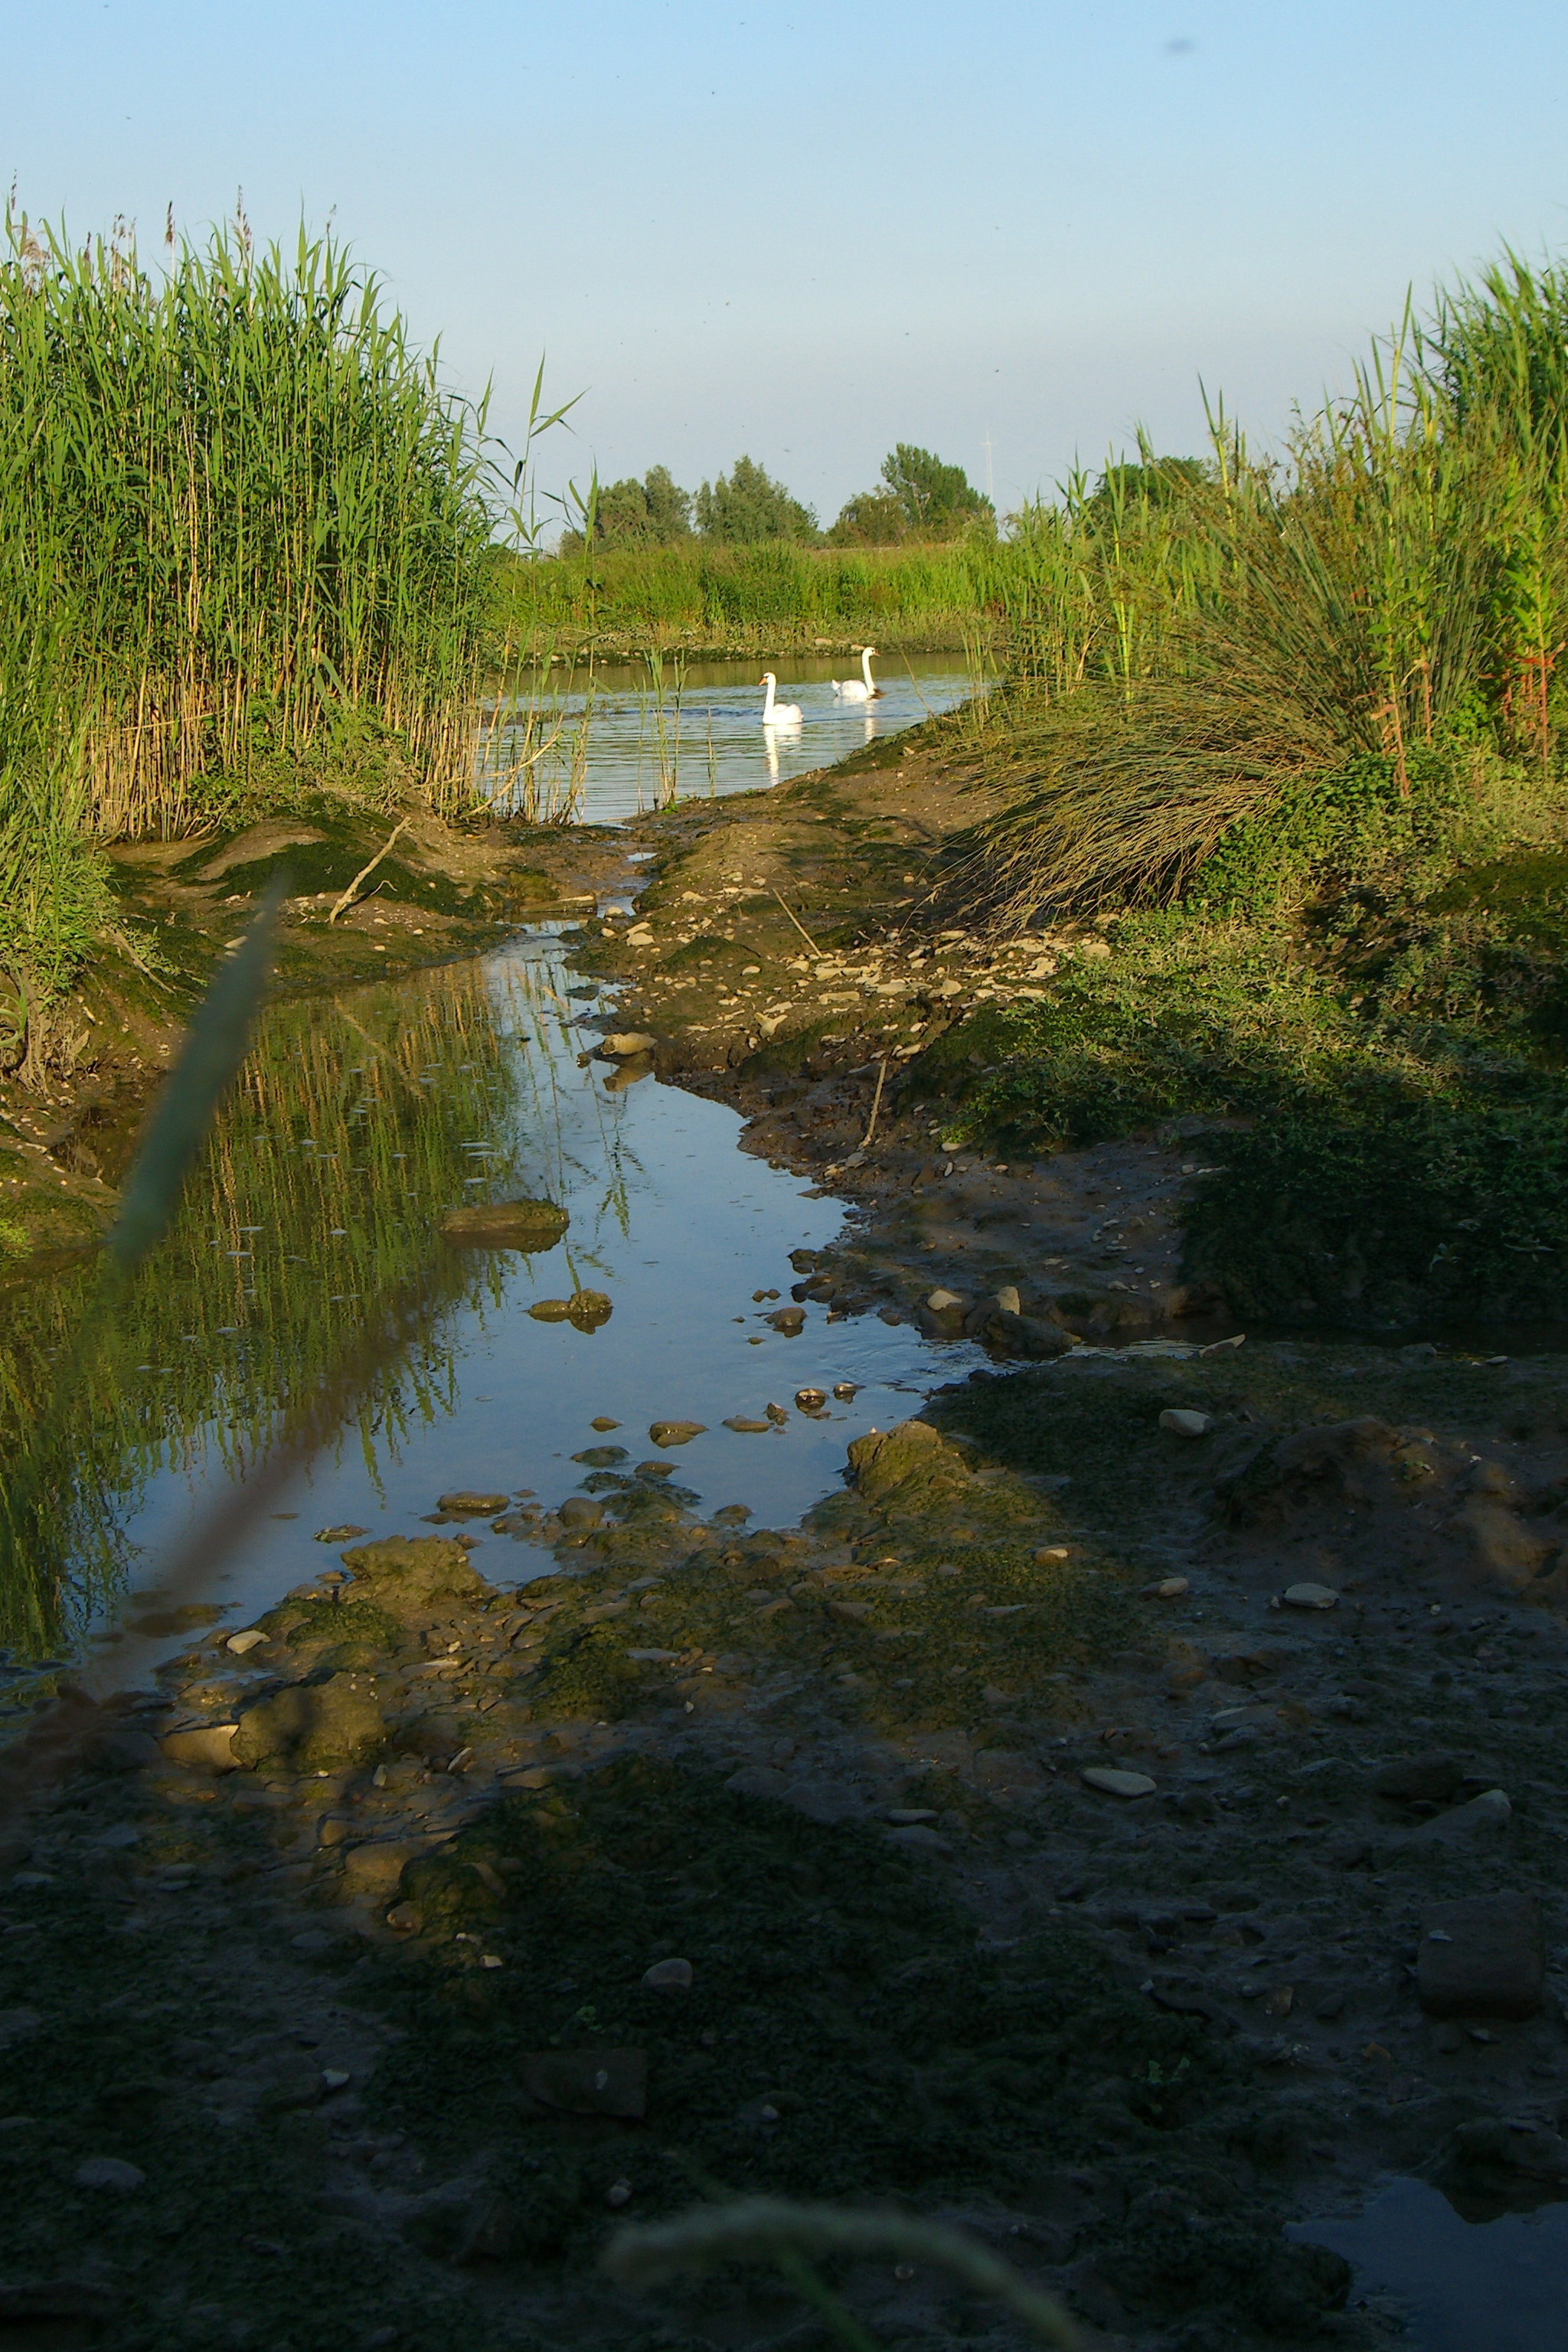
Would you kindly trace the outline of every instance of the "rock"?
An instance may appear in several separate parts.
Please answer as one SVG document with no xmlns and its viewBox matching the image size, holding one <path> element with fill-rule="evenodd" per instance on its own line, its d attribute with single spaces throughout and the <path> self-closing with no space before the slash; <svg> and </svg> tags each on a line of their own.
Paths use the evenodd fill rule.
<svg viewBox="0 0 1568 2352">
<path fill-rule="evenodd" d="M 851 1401 L 859 1391 L 860 1384 L 846 1381 L 834 1382 L 832 1392 L 835 1398 L 846 1402 Z"/>
<path fill-rule="evenodd" d="M 1458 1794 L 1465 1775 L 1459 1760 L 1447 1754 L 1433 1754 L 1413 1759 L 1402 1759 L 1381 1767 L 1373 1775 L 1370 1786 L 1376 1796 L 1405 1802 L 1427 1801 L 1445 1805 Z"/>
<path fill-rule="evenodd" d="M 805 1328 L 805 1310 L 802 1307 L 792 1305 L 775 1309 L 765 1319 L 770 1326 L 784 1336 L 796 1336 Z"/>
<path fill-rule="evenodd" d="M 657 1050 L 657 1039 L 651 1033 L 642 1032 L 610 1033 L 601 1040 L 596 1051 L 602 1057 L 614 1060 L 627 1060 L 652 1054 Z"/>
<path fill-rule="evenodd" d="M 144 2184 L 146 2176 L 138 2167 L 119 2158 L 111 2157 L 89 2158 L 78 2167 L 73 2177 L 76 2187 L 95 2190 L 110 2190 L 122 2193 L 136 2189 Z"/>
<path fill-rule="evenodd" d="M 1211 1433 L 1215 1425 L 1213 1416 L 1193 1409 L 1173 1408 L 1161 1411 L 1158 1426 L 1163 1430 L 1185 1439 L 1198 1439 Z"/>
<path fill-rule="evenodd" d="M 1261 1681 L 1277 1673 L 1286 1661 L 1287 1652 L 1265 1639 L 1242 1635 L 1216 1646 L 1212 1654 L 1213 1670 L 1217 1678 L 1228 1683 L 1245 1685 Z"/>
<path fill-rule="evenodd" d="M 1505 1791 L 1496 1788 L 1420 1825 L 1410 1836 L 1409 1843 L 1457 1845 L 1487 1841 L 1505 1831 L 1512 1816 L 1512 1806 Z"/>
<path fill-rule="evenodd" d="M 1568 2180 L 1568 2142 L 1551 2129 L 1522 2119 L 1490 2117 L 1460 2124 L 1452 2134 L 1438 2168 L 1437 2179 L 1470 2191 L 1516 2192 L 1521 2179 L 1560 2184 Z"/>
<path fill-rule="evenodd" d="M 885 1815 L 887 1822 L 892 1826 L 913 1826 L 930 1822 L 939 1818 L 936 1810 L 931 1808 L 889 1807 Z"/>
<path fill-rule="evenodd" d="M 605 1432 L 617 1428 L 621 1425 L 616 1420 L 607 1416 L 595 1416 L 589 1424 L 595 1431 Z"/>
<path fill-rule="evenodd" d="M 939 1315 L 965 1310 L 965 1302 L 963 1297 L 948 1289 L 940 1287 L 930 1293 L 924 1303 L 927 1308 L 933 1314 Z"/>
<path fill-rule="evenodd" d="M 523 2058 L 521 2070 L 523 2087 L 532 2099 L 563 2113 L 617 2116 L 628 2120 L 641 2120 L 647 2112 L 647 2053 L 636 2049 L 538 2052 Z"/>
<path fill-rule="evenodd" d="M 157 1744 L 163 1757 L 170 1762 L 186 1769 L 219 1773 L 235 1769 L 239 1760 L 232 1751 L 232 1744 L 238 1725 L 231 1721 L 164 1734 Z"/>
<path fill-rule="evenodd" d="M 604 1505 L 596 1500 L 586 1496 L 574 1496 L 565 1499 L 560 1507 L 558 1516 L 563 1527 L 573 1528 L 595 1528 L 600 1525 L 604 1517 Z"/>
<path fill-rule="evenodd" d="M 1185 1596 L 1191 1590 L 1190 1580 L 1184 1576 L 1174 1576 L 1163 1580 L 1146 1590 L 1148 1596 L 1166 1600 Z"/>
<path fill-rule="evenodd" d="M 1005 1285 L 995 1293 L 996 1305 L 1005 1314 L 1021 1318 L 1023 1310 L 1019 1292 L 1016 1285 Z"/>
<path fill-rule="evenodd" d="M 1421 2006 L 1429 2016 L 1441 2019 L 1479 2018 L 1523 2021 L 1538 2013 L 1544 1997 L 1546 1957 L 1542 1913 L 1538 1900 L 1528 1895 L 1505 1893 L 1461 1899 L 1435 1906 L 1429 1912 L 1418 1948 L 1417 1988 Z"/>
<path fill-rule="evenodd" d="M 318 1683 L 300 1684 L 279 1691 L 241 1714 L 232 1742 L 234 1760 L 249 1768 L 275 1759 L 298 1770 L 314 1770 L 369 1761 L 384 1753 L 388 1739 L 379 1697 L 363 1674 L 342 1672 Z"/>
<path fill-rule="evenodd" d="M 925 1851 L 949 1855 L 952 1850 L 950 1841 L 938 1831 L 923 1823 L 912 1823 L 889 1827 L 886 1835 L 889 1843 L 909 1851 Z"/>
<path fill-rule="evenodd" d="M 225 1645 L 230 1653 L 237 1656 L 244 1656 L 254 1648 L 264 1644 L 268 1637 L 263 1630 L 252 1627 L 230 1636 Z"/>
<path fill-rule="evenodd" d="M 685 1958 L 671 1958 L 654 1964 L 646 1970 L 641 1981 L 643 1989 L 660 1990 L 689 1990 L 693 1980 L 693 1971 L 690 1962 Z"/>
<path fill-rule="evenodd" d="M 394 1614 L 420 1613 L 431 1602 L 446 1599 L 476 1600 L 488 1594 L 489 1587 L 470 1563 L 466 1550 L 454 1540 L 439 1538 L 410 1538 L 393 1537 L 346 1552 L 342 1559 L 367 1596 Z"/>
<path fill-rule="evenodd" d="M 385 1916 L 386 1925 L 395 1932 L 403 1934 L 417 1934 L 422 1932 L 424 1925 L 424 1915 L 420 1907 L 409 1901 L 404 1901 L 391 1906 Z"/>
<path fill-rule="evenodd" d="M 627 1448 L 617 1445 L 604 1445 L 588 1448 L 573 1455 L 572 1459 L 574 1463 L 592 1469 L 604 1469 L 614 1468 L 627 1458 Z"/>
<path fill-rule="evenodd" d="M 685 1444 L 697 1436 L 706 1433 L 707 1425 L 689 1421 L 657 1421 L 650 1425 L 648 1433 L 651 1444 L 659 1448 Z"/>
<path fill-rule="evenodd" d="M 100 1851 L 124 1851 L 140 1843 L 141 1832 L 133 1822 L 122 1822 L 113 1825 L 98 1836 L 93 1842 Z"/>
<path fill-rule="evenodd" d="M 1483 1496 L 1468 1501 L 1451 1522 L 1455 1531 L 1468 1536 L 1474 1561 L 1489 1581 L 1510 1591 L 1525 1591 L 1537 1576 L 1553 1546 L 1530 1531 L 1517 1516 L 1501 1503 Z"/>
<path fill-rule="evenodd" d="M 775 1797 L 781 1795 L 787 1785 L 787 1776 L 777 1768 L 763 1765 L 753 1765 L 742 1768 L 728 1778 L 726 1787 L 742 1795 L 762 1797 Z"/>
<path fill-rule="evenodd" d="M 568 1319 L 570 1313 L 570 1301 L 563 1298 L 545 1298 L 532 1302 L 526 1310 L 531 1318 L 547 1322 L 557 1322 Z"/>
<path fill-rule="evenodd" d="M 819 1389 L 807 1387 L 798 1390 L 795 1394 L 794 1402 L 797 1410 L 804 1413 L 815 1413 L 822 1412 L 826 1407 L 827 1400 L 826 1392 Z"/>
<path fill-rule="evenodd" d="M 1150 1776 L 1142 1773 L 1101 1767 L 1089 1767 L 1082 1770 L 1079 1777 L 1086 1787 L 1125 1800 L 1142 1797 L 1155 1792 L 1156 1783 Z"/>
<path fill-rule="evenodd" d="M 607 1294 L 591 1289 L 578 1289 L 567 1303 L 568 1318 L 578 1331 L 592 1333 L 610 1318 L 613 1312 L 613 1301 Z"/>
<path fill-rule="evenodd" d="M 492 1517 L 507 1509 L 510 1497 L 505 1494 L 484 1493 L 472 1490 L 457 1490 L 440 1496 L 437 1504 L 438 1510 L 452 1516 L 464 1517 Z"/>
<path fill-rule="evenodd" d="M 318 1530 L 313 1539 L 321 1543 L 334 1544 L 345 1542 L 368 1532 L 367 1528 L 353 1523 L 345 1523 Z"/>
<path fill-rule="evenodd" d="M 478 1204 L 450 1209 L 440 1218 L 438 1229 L 445 1239 L 457 1246 L 473 1248 L 512 1248 L 529 1255 L 542 1254 L 556 1246 L 569 1228 L 568 1213 L 552 1202 L 524 1200 L 510 1202 Z"/>
<path fill-rule="evenodd" d="M 724 1420 L 723 1426 L 738 1433 L 770 1433 L 775 1425 L 768 1419 L 758 1420 L 734 1416 Z"/>
<path fill-rule="evenodd" d="M 1334 1590 L 1315 1582 L 1302 1581 L 1286 1588 L 1280 1597 L 1284 1605 L 1305 1611 L 1326 1611 L 1336 1607 L 1339 1596 Z"/>
</svg>

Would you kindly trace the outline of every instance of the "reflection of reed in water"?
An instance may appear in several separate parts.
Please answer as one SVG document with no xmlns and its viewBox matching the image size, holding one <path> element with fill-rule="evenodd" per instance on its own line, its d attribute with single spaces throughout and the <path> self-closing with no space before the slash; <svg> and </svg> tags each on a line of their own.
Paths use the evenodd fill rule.
<svg viewBox="0 0 1568 2352">
<path fill-rule="evenodd" d="M 353 1003 L 273 1011 L 215 1129 L 185 1204 L 91 1350 L 67 1406 L 68 1425 L 44 1433 L 38 1423 L 53 1362 L 71 1340 L 95 1276 L 93 1263 L 82 1260 L 54 1279 L 11 1286 L 0 1346 L 0 1460 L 43 1443 L 49 1465 L 46 1506 L 26 1557 L 10 1556 L 0 1577 L 0 1641 L 34 1655 L 62 1642 L 122 1586 L 132 1558 L 121 1527 L 157 1471 L 195 1475 L 216 1465 L 238 1480 L 297 1424 L 331 1413 L 349 1344 L 384 1328 L 389 1350 L 335 1434 L 338 1447 L 356 1437 L 374 1476 L 409 1427 L 451 1410 L 455 1380 L 443 1320 L 458 1306 L 482 1309 L 500 1296 L 503 1263 L 446 1251 L 433 1233 L 445 1207 L 501 1193 L 512 1181 L 520 1056 L 501 1044 L 481 972 L 474 969 L 355 995 Z"/>
</svg>

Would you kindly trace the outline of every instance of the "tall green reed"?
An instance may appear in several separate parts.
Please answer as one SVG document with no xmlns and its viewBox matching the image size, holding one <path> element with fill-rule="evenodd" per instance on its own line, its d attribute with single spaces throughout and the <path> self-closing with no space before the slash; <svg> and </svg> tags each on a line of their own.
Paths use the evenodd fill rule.
<svg viewBox="0 0 1568 2352">
<path fill-rule="evenodd" d="M 242 216 L 199 251 L 182 244 L 156 284 L 124 237 L 78 247 L 8 210 L 0 268 L 0 581 L 7 635 L 32 594 L 64 611 L 56 657 L 81 723 L 86 817 L 102 835 L 180 832 L 203 814 L 203 779 L 217 770 L 245 775 L 259 751 L 302 759 L 371 722 L 401 757 L 410 780 L 437 805 L 463 804 L 471 794 L 472 719 L 485 638 L 490 521 L 484 402 L 465 404 L 442 387 L 437 352 L 416 353 L 401 316 L 384 310 L 380 286 L 331 238 L 300 235 L 294 256 L 256 251 Z"/>
</svg>

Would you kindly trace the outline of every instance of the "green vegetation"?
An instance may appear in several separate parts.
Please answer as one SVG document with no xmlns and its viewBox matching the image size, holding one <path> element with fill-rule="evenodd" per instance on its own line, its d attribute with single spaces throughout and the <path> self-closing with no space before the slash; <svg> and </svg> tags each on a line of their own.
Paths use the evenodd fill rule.
<svg viewBox="0 0 1568 2352">
<path fill-rule="evenodd" d="M 156 283 L 122 237 L 77 249 L 8 211 L 0 268 L 0 438 L 14 458 L 0 480 L 0 1066 L 25 1054 L 35 1084 L 50 1056 L 50 1017 L 113 914 L 94 841 L 192 830 L 247 803 L 256 811 L 289 800 L 303 772 L 330 771 L 350 793 L 384 803 L 413 790 L 442 808 L 468 805 L 489 589 L 483 415 L 449 396 L 368 277 L 331 240 L 300 237 L 294 258 L 254 252 L 243 218 L 197 251 L 182 245 Z"/>
<path fill-rule="evenodd" d="M 995 517 L 992 502 L 971 487 L 962 468 L 942 461 L 931 451 L 901 442 L 882 462 L 881 488 L 858 494 L 847 502 L 828 536 L 837 544 L 882 544 L 910 540 L 928 542 L 948 539 L 970 530 L 994 535 Z"/>
<path fill-rule="evenodd" d="M 783 483 L 773 478 L 749 457 L 743 455 L 736 459 L 728 477 L 721 471 L 710 485 L 704 479 L 695 496 L 694 508 L 699 529 L 706 538 L 717 542 L 752 545 L 812 538 L 817 530 L 815 513 L 794 498 Z"/>
</svg>

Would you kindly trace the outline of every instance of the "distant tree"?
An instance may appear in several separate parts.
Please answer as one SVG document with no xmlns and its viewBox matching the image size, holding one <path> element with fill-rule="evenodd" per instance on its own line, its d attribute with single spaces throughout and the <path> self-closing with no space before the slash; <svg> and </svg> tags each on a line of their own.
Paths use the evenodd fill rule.
<svg viewBox="0 0 1568 2352">
<path fill-rule="evenodd" d="M 889 491 L 881 488 L 860 492 L 847 501 L 827 535 L 831 542 L 840 546 L 896 544 L 910 535 L 910 523 L 900 500 Z"/>
<path fill-rule="evenodd" d="M 641 481 L 630 477 L 599 488 L 595 520 L 595 545 L 605 548 L 666 545 L 691 536 L 691 494 L 680 489 L 665 466 L 654 466 Z M 579 530 L 563 532 L 559 551 L 567 554 L 580 554 L 584 545 L 584 532 Z"/>
<path fill-rule="evenodd" d="M 705 479 L 697 492 L 694 503 L 697 526 L 703 536 L 714 541 L 736 543 L 810 540 L 818 536 L 817 516 L 744 454 L 735 460 L 727 477 L 721 472 L 710 486 Z"/>
<path fill-rule="evenodd" d="M 995 518 L 993 502 L 973 488 L 962 467 L 943 462 L 931 452 L 913 445 L 900 444 L 882 461 L 881 477 L 888 495 L 897 501 L 911 534 L 923 537 L 947 536 L 971 520 L 994 530 Z"/>
<path fill-rule="evenodd" d="M 1147 456 L 1141 464 L 1122 463 L 1106 467 L 1085 508 L 1086 518 L 1094 525 L 1108 521 L 1136 507 L 1163 508 L 1176 502 L 1209 478 L 1209 468 L 1196 457 Z"/>
</svg>

